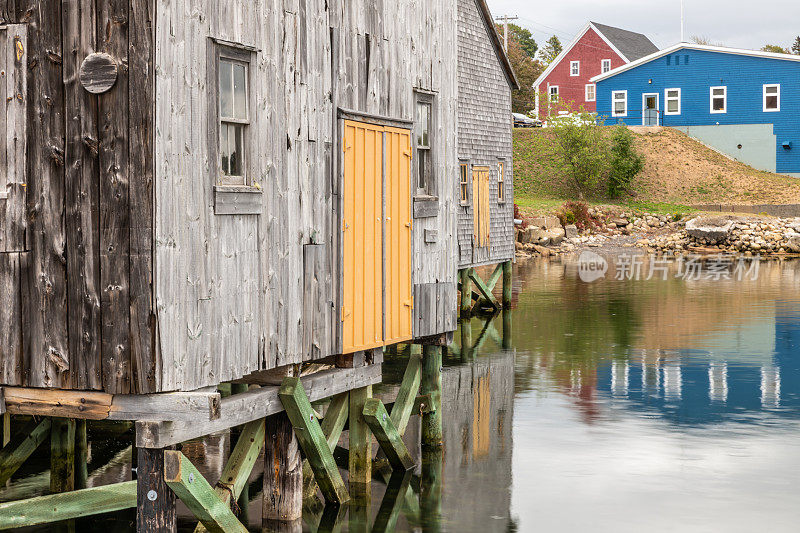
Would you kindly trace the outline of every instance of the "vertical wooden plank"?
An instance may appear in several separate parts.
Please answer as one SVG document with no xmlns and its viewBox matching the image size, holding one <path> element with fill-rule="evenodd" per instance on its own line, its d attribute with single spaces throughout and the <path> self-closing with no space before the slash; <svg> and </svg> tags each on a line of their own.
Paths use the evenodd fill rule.
<svg viewBox="0 0 800 533">
<path fill-rule="evenodd" d="M 506 309 L 510 309 L 512 300 L 513 266 L 512 261 L 507 261 L 502 264 L 503 272 L 503 286 L 502 291 L 503 307 Z"/>
<path fill-rule="evenodd" d="M 129 155 L 128 70 L 121 67 L 115 86 L 108 92 L 98 96 L 98 124 L 100 143 L 99 159 L 100 175 L 100 257 L 102 317 L 102 358 L 104 391 L 114 394 L 126 394 L 131 392 L 130 370 L 130 272 L 129 268 L 130 246 Z M 97 50 L 111 55 L 121 66 L 128 63 L 129 0 L 97 0 Z"/>
<path fill-rule="evenodd" d="M 263 488 L 263 504 L 262 519 L 266 525 L 279 526 L 284 523 L 296 522 L 302 518 L 303 491 L 302 487 L 303 483 L 302 463 L 298 443 L 293 431 L 291 422 L 286 413 L 284 412 L 266 418 L 266 433 L 267 437 L 265 449 Z"/>
<path fill-rule="evenodd" d="M 69 492 L 75 490 L 75 435 L 76 423 L 74 419 L 58 418 L 53 418 L 51 432 L 51 448 L 50 489 L 52 493 Z"/>
<path fill-rule="evenodd" d="M 155 49 L 154 40 L 155 0 L 130 0 L 128 67 L 130 72 L 128 89 L 129 121 L 129 190 L 131 221 L 130 228 L 130 300 L 132 393 L 152 393 L 161 391 L 161 374 L 156 365 L 154 344 L 155 330 L 152 289 L 153 251 L 153 209 L 155 93 Z"/>
<path fill-rule="evenodd" d="M 177 531 L 177 525 L 176 500 L 175 495 L 165 482 L 164 471 L 164 449 L 154 449 L 138 448 L 137 471 L 137 533 L 168 533 Z"/>
<path fill-rule="evenodd" d="M 28 0 L 17 4 L 18 10 L 24 13 L 28 24 L 28 64 L 30 71 L 28 89 L 28 147 L 27 168 L 28 266 L 24 272 L 23 286 L 26 341 L 25 345 L 24 365 L 28 373 L 25 385 L 39 387 L 69 387 L 70 354 L 68 345 L 64 215 L 64 139 L 65 125 L 60 2 L 42 2 L 38 0 Z"/>
<path fill-rule="evenodd" d="M 363 415 L 364 406 L 367 400 L 372 397 L 372 386 L 350 390 L 349 425 L 349 484 L 371 484 L 372 446 L 372 435 Z"/>
<path fill-rule="evenodd" d="M 20 264 L 20 253 L 0 253 L 0 302 L 4 302 L 0 309 L 0 377 L 5 385 L 21 385 L 23 380 L 23 361 L 22 306 L 20 286 L 21 269 Z"/>
<path fill-rule="evenodd" d="M 80 389 L 102 389 L 100 317 L 99 212 L 99 188 L 97 112 L 96 98 L 83 88 L 79 79 L 81 64 L 86 57 L 95 51 L 96 33 L 96 19 L 93 0 L 62 0 L 62 21 L 65 53 L 63 67 L 66 117 L 65 183 L 67 279 L 69 343 L 70 352 L 76 356 L 71 360 L 72 385 Z"/>
</svg>

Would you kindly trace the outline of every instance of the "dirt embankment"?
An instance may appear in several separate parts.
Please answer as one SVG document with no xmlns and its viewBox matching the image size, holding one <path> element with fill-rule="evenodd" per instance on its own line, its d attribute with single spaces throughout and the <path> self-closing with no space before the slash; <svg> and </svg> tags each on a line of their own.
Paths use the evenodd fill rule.
<svg viewBox="0 0 800 533">
<path fill-rule="evenodd" d="M 636 133 L 636 146 L 646 159 L 645 168 L 634 182 L 631 200 L 688 205 L 714 203 L 739 204 L 787 204 L 800 203 L 800 179 L 759 171 L 722 155 L 676 130 L 665 128 L 656 132 Z M 531 130 L 517 129 L 514 133 L 515 181 L 516 195 L 562 198 L 571 196 L 554 152 L 551 130 Z"/>
</svg>

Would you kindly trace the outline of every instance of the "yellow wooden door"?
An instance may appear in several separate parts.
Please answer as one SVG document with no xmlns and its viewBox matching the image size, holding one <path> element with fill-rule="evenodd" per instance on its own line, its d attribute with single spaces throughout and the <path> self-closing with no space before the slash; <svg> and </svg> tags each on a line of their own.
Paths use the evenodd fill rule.
<svg viewBox="0 0 800 533">
<path fill-rule="evenodd" d="M 385 132 L 386 187 L 385 256 L 385 308 L 386 312 L 385 331 L 385 344 L 390 345 L 412 339 L 412 286 L 411 282 L 412 254 L 411 160 L 412 155 L 410 130 L 386 127 Z"/>
<path fill-rule="evenodd" d="M 473 167 L 473 210 L 474 242 L 476 248 L 483 248 L 488 247 L 490 234 L 490 169 L 486 167 Z"/>
<path fill-rule="evenodd" d="M 342 232 L 343 236 L 343 305 L 342 310 L 343 354 L 383 346 L 383 236 L 382 232 L 383 168 L 383 136 L 384 128 L 358 122 L 346 121 L 344 127 L 344 167 Z"/>
</svg>

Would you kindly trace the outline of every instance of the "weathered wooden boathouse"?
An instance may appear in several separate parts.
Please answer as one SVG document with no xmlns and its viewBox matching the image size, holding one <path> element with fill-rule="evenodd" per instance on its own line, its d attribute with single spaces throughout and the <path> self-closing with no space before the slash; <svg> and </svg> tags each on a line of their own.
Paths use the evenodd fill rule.
<svg viewBox="0 0 800 533">
<path fill-rule="evenodd" d="M 226 504 L 240 493 L 261 448 L 282 467 L 264 478 L 264 488 L 283 494 L 264 503 L 265 519 L 297 520 L 298 440 L 306 458 L 306 484 L 316 481 L 326 499 L 341 502 L 349 497 L 331 455 L 346 422 L 349 428 L 349 482 L 370 483 L 373 432 L 393 467 L 409 467 L 399 439 L 413 411 L 423 416 L 422 443 L 441 443 L 441 420 L 435 409 L 441 387 L 441 349 L 456 328 L 460 247 L 459 156 L 496 169 L 500 160 L 473 141 L 461 145 L 459 131 L 484 84 L 475 84 L 463 102 L 458 95 L 468 80 L 461 67 L 471 39 L 482 62 L 488 45 L 508 84 L 514 81 L 483 1 L 265 0 L 1 0 L 0 5 L 0 94 L 6 113 L 0 120 L 0 364 L 6 446 L 0 452 L 0 479 L 6 481 L 46 437 L 51 440 L 51 489 L 60 500 L 14 503 L 53 511 L 21 515 L 19 506 L 0 507 L 0 528 L 30 525 L 137 506 L 139 531 L 173 531 L 176 493 L 209 530 L 241 530 Z M 118 486 L 78 490 L 85 475 L 86 420 L 123 420 L 136 422 L 137 480 Z M 211 487 L 174 446 L 236 425 L 244 428 L 223 474 L 231 483 Z M 423 357 L 412 361 L 389 420 L 371 398 L 371 385 L 380 382 L 384 346 L 423 343 Z M 332 398 L 321 423 L 309 403 Z M 30 424 L 10 437 L 18 419 L 32 417 Z M 235 394 L 221 398 L 221 385 L 231 383 Z M 505 214 L 490 222 L 499 237 Z M 500 251 L 470 264 L 506 258 Z M 479 22 L 483 35 L 462 28 Z M 474 76 L 496 76 L 496 70 L 474 72 Z M 87 497 L 94 505 L 69 505 Z M 505 176 L 511 176 L 509 151 Z"/>
<path fill-rule="evenodd" d="M 508 302 L 498 302 L 492 295 L 493 289 L 502 274 L 504 289 L 510 291 L 512 263 L 515 257 L 513 167 L 511 104 L 511 90 L 520 88 L 485 0 L 458 0 L 458 129 L 459 184 L 458 225 L 458 265 L 462 290 L 461 311 L 466 316 L 477 302 L 489 304 L 496 311 Z M 474 271 L 476 267 L 497 265 L 493 275 L 485 281 Z"/>
</svg>

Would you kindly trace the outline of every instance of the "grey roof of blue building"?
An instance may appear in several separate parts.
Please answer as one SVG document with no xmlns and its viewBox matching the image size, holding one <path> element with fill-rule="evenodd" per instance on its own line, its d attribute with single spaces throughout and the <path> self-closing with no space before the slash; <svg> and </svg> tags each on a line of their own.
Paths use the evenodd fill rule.
<svg viewBox="0 0 800 533">
<path fill-rule="evenodd" d="M 592 22 L 593 25 L 631 62 L 635 61 L 658 51 L 658 47 L 646 36 L 642 34 L 598 23 Z"/>
</svg>

